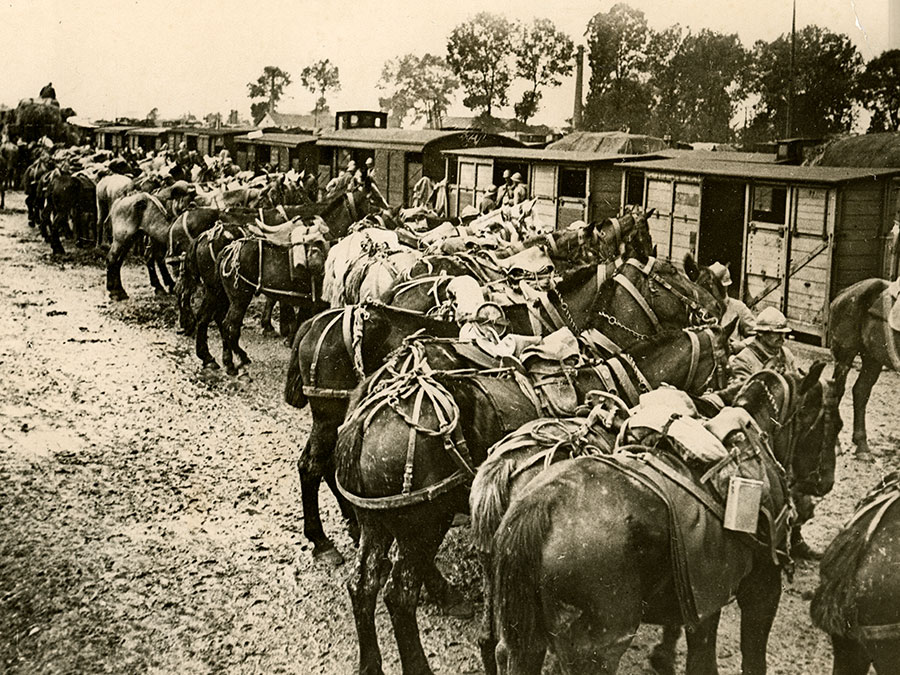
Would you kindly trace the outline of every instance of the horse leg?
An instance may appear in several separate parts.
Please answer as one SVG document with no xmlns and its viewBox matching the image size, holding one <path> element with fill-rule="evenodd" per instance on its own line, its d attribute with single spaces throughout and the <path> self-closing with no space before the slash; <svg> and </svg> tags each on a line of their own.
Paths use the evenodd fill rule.
<svg viewBox="0 0 900 675">
<path fill-rule="evenodd" d="M 264 333 L 270 333 L 274 332 L 274 327 L 271 320 L 272 318 L 274 308 L 276 301 L 266 295 L 265 302 L 260 321 L 261 327 Z"/>
<path fill-rule="evenodd" d="M 210 322 L 217 312 L 217 299 L 213 293 L 204 287 L 202 301 L 196 317 L 195 336 L 195 350 L 198 357 L 202 362 L 204 368 L 208 367 L 216 370 L 219 366 L 209 351 L 208 342 L 208 327 Z"/>
<path fill-rule="evenodd" d="M 675 675 L 675 661 L 677 644 L 682 632 L 681 626 L 676 624 L 665 624 L 663 628 L 661 640 L 653 649 L 649 658 L 650 663 L 654 670 L 660 675 Z"/>
<path fill-rule="evenodd" d="M 348 533 L 356 545 L 358 545 L 360 534 L 359 525 L 355 511 L 352 506 L 338 489 L 335 474 L 334 465 L 332 460 L 325 472 L 324 477 L 326 483 L 333 494 L 338 504 L 348 529 Z"/>
<path fill-rule="evenodd" d="M 313 557 L 322 561 L 334 568 L 345 561 L 332 542 L 326 535 L 321 521 L 319 503 L 319 489 L 326 470 L 326 458 L 333 454 L 337 436 L 337 425 L 323 423 L 314 416 L 312 428 L 305 447 L 297 461 L 297 467 L 300 481 L 304 523 L 304 535 L 313 545 Z"/>
<path fill-rule="evenodd" d="M 833 675 L 868 675 L 871 659 L 862 644 L 855 640 L 837 635 L 831 635 L 833 651 Z M 881 670 L 875 670 L 881 675 Z"/>
<path fill-rule="evenodd" d="M 752 571 L 742 582 L 736 594 L 740 611 L 742 675 L 764 675 L 766 671 L 766 654 L 769 635 L 777 610 L 781 594 L 781 570 L 769 560 L 756 560 Z"/>
<path fill-rule="evenodd" d="M 234 365 L 233 354 L 237 354 L 240 360 L 240 365 L 244 366 L 250 363 L 250 359 L 239 345 L 242 323 L 253 294 L 243 294 L 237 293 L 229 296 L 229 305 L 223 321 L 224 331 L 223 359 L 228 374 L 234 376 L 238 374 L 238 370 Z"/>
<path fill-rule="evenodd" d="M 163 283 L 169 294 L 173 293 L 175 289 L 175 282 L 169 272 L 168 267 L 166 264 L 164 254 L 154 255 L 154 260 L 157 267 Z"/>
<path fill-rule="evenodd" d="M 362 535 L 354 569 L 347 581 L 347 588 L 350 595 L 359 644 L 359 674 L 364 675 L 383 675 L 381 654 L 378 643 L 374 616 L 378 593 L 382 585 L 383 573 L 387 563 L 387 555 L 392 539 L 388 532 L 370 517 L 362 523 Z"/>
<path fill-rule="evenodd" d="M 49 240 L 53 254 L 62 255 L 66 253 L 60 239 L 60 230 L 66 225 L 67 215 L 63 212 L 58 212 L 53 214 L 52 220 L 49 229 Z"/>
<path fill-rule="evenodd" d="M 128 296 L 121 282 L 121 266 L 131 246 L 134 237 L 134 233 L 121 239 L 113 241 L 107 254 L 107 289 L 112 300 L 125 300 Z"/>
<path fill-rule="evenodd" d="M 283 339 L 284 337 L 289 347 L 292 340 L 296 327 L 296 317 L 297 313 L 294 307 L 282 301 L 279 306 L 279 333 Z"/>
<path fill-rule="evenodd" d="M 430 598 L 441 607 L 444 614 L 458 618 L 468 618 L 473 615 L 474 610 L 471 604 L 458 589 L 453 587 L 446 579 L 433 560 L 430 565 L 425 569 L 424 582 L 426 589 Z"/>
<path fill-rule="evenodd" d="M 391 575 L 384 592 L 384 600 L 389 612 L 400 657 L 403 672 L 427 675 L 432 673 L 422 646 L 416 614 L 421 586 L 437 553 L 439 546 L 450 526 L 451 518 L 441 514 L 437 521 L 427 522 L 397 537 L 398 554 L 391 570 Z"/>
<path fill-rule="evenodd" d="M 498 666 L 496 658 L 496 652 L 498 644 L 494 619 L 494 605 L 492 576 L 492 558 L 489 553 L 484 552 L 480 555 L 482 570 L 482 589 L 483 601 L 480 634 L 478 640 L 483 665 L 486 675 L 496 675 L 498 671 Z"/>
<path fill-rule="evenodd" d="M 720 613 L 716 612 L 702 622 L 695 630 L 686 632 L 687 652 L 685 671 L 686 675 L 717 675 L 718 671 L 716 659 L 716 642 Z M 742 607 L 742 649 L 744 646 L 743 637 L 744 617 Z M 742 673 L 746 675 L 750 671 L 746 670 L 746 661 L 744 661 Z M 765 647 L 763 647 L 763 658 L 765 655 Z"/>
<path fill-rule="evenodd" d="M 867 404 L 873 387 L 880 375 L 882 368 L 880 361 L 863 353 L 861 368 L 853 388 L 854 426 L 852 439 L 856 446 L 856 456 L 861 459 L 871 458 L 870 450 L 867 441 L 866 422 L 865 418 Z"/>
</svg>

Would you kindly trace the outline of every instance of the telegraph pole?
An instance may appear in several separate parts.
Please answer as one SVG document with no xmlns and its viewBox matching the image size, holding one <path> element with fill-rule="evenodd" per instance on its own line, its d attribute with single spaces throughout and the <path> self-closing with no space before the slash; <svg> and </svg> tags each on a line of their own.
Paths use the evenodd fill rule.
<svg viewBox="0 0 900 675">
<path fill-rule="evenodd" d="M 796 0 L 793 0 L 792 9 L 791 51 L 790 52 L 789 79 L 789 88 L 787 106 L 786 132 L 785 135 L 787 139 L 793 137 L 793 116 L 794 94 L 794 81 L 796 38 Z"/>
</svg>

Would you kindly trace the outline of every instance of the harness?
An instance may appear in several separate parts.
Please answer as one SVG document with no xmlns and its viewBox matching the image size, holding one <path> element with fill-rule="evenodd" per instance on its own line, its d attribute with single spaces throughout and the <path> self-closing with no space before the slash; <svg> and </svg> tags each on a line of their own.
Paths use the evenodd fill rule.
<svg viewBox="0 0 900 675">
<path fill-rule="evenodd" d="M 174 235 L 176 227 L 180 224 L 181 228 L 191 245 L 195 240 L 190 234 L 186 225 L 186 220 L 187 212 L 180 215 L 169 229 L 168 244 L 168 250 L 165 262 L 169 264 L 180 263 L 184 261 L 187 254 L 186 252 L 176 255 L 174 253 Z"/>
</svg>

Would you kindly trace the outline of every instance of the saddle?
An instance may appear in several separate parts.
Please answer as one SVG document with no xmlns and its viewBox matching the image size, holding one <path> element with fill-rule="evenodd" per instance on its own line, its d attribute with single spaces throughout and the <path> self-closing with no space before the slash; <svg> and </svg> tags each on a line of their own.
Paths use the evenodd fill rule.
<svg viewBox="0 0 900 675">
<path fill-rule="evenodd" d="M 605 461 L 650 489 L 666 504 L 669 516 L 671 551 L 676 592 L 685 626 L 693 627 L 728 603 L 752 565 L 755 549 L 766 548 L 777 565 L 793 513 L 786 478 L 752 419 L 742 409 L 726 408 L 713 419 L 703 421 L 648 407 L 647 411 L 639 411 L 628 421 L 620 434 L 617 452 Z M 726 503 L 733 478 L 753 479 L 762 483 L 759 526 L 753 535 L 725 529 Z"/>
</svg>

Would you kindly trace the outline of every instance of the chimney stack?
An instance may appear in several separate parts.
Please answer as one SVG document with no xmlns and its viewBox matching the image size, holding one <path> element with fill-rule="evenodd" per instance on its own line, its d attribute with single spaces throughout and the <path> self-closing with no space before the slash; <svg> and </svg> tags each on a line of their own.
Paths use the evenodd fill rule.
<svg viewBox="0 0 900 675">
<path fill-rule="evenodd" d="M 573 130 L 577 131 L 582 129 L 583 103 L 583 71 L 584 49 L 583 45 L 578 45 L 576 52 L 576 67 L 575 96 L 572 120 L 572 124 Z M 895 2 L 900 2 L 900 0 L 891 0 Z"/>
</svg>

